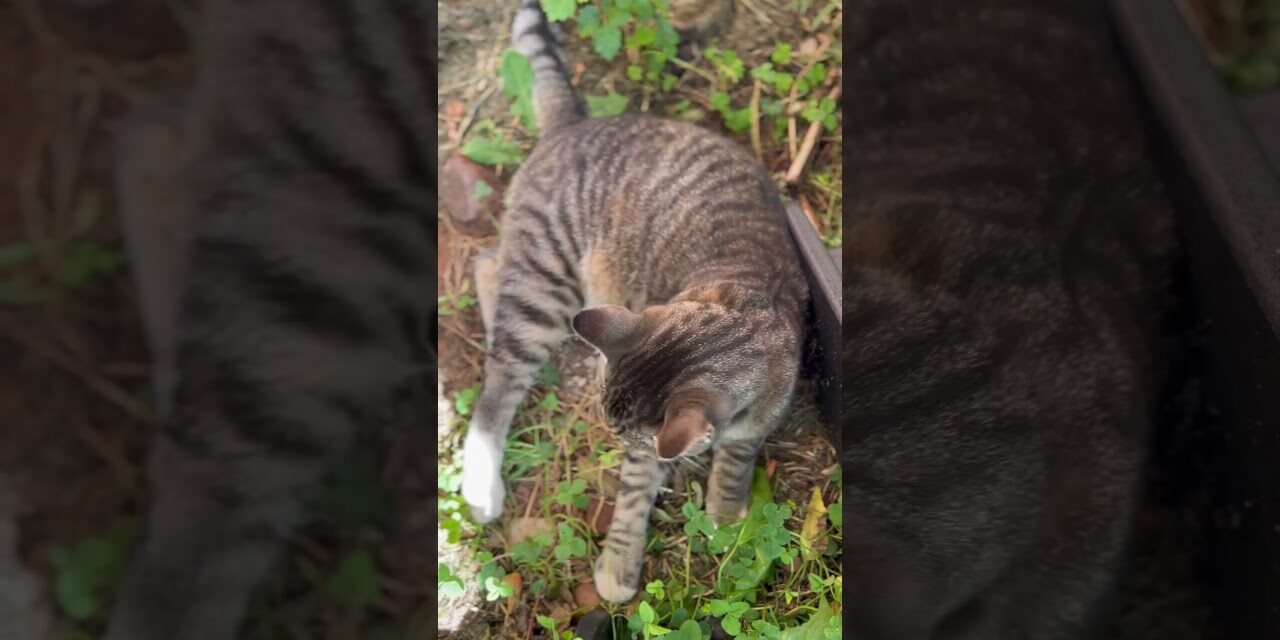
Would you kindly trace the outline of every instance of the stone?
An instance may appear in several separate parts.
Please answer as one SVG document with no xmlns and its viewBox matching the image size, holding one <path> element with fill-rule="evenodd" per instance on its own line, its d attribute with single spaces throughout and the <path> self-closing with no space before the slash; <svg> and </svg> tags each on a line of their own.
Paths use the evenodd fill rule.
<svg viewBox="0 0 1280 640">
<path fill-rule="evenodd" d="M 484 237 L 497 233 L 493 221 L 501 214 L 503 186 L 491 169 L 459 154 L 454 154 L 444 163 L 439 176 L 439 195 L 454 227 L 460 232 L 473 237 Z"/>
</svg>

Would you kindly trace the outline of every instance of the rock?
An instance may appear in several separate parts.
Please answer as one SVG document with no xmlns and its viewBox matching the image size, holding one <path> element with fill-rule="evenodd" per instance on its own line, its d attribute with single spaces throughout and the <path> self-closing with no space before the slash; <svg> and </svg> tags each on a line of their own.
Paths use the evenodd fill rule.
<svg viewBox="0 0 1280 640">
<path fill-rule="evenodd" d="M 594 609 L 586 614 L 579 622 L 575 630 L 575 635 L 586 640 L 614 640 L 614 636 L 611 615 L 603 609 Z M 586 583 L 591 586 L 594 593 L 594 585 Z"/>
<path fill-rule="evenodd" d="M 592 607 L 599 603 L 601 599 L 597 591 L 593 582 L 588 581 L 578 584 L 573 591 L 573 599 L 579 608 Z"/>
<path fill-rule="evenodd" d="M 473 237 L 483 237 L 497 233 L 491 218 L 496 219 L 501 213 L 503 187 L 491 169 L 474 162 L 459 154 L 454 154 L 445 163 L 441 170 L 439 180 L 439 195 L 457 231 Z"/>
</svg>

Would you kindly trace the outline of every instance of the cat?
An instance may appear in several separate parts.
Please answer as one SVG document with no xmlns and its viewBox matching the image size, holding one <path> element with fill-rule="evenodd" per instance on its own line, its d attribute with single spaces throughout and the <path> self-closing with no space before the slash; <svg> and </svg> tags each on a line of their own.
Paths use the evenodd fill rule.
<svg viewBox="0 0 1280 640">
<path fill-rule="evenodd" d="M 108 621 L 107 640 L 227 640 L 235 638 L 253 588 L 264 580 L 285 536 L 300 518 L 300 497 L 331 466 L 362 426 L 385 422 L 403 393 L 434 375 L 434 314 L 429 299 L 435 260 L 434 95 L 436 28 L 431 8 L 415 0 L 209 0 L 203 4 L 197 86 L 187 98 L 151 110 L 168 119 L 147 123 L 143 112 L 120 133 L 117 181 L 132 251 L 163 273 L 137 274 L 157 368 L 160 426 L 148 455 L 148 502 Z M 151 225 L 177 225 L 149 239 Z"/>
<path fill-rule="evenodd" d="M 1176 251 L 1172 211 L 1149 153 L 1139 99 L 1111 32 L 1104 0 L 863 0 L 849 12 L 857 64 L 846 67 L 846 194 L 842 400 L 847 606 L 850 636 L 863 640 L 1040 640 L 1092 638 L 1124 558 L 1160 382 L 1160 320 L 1170 302 L 1171 261 Z"/>
<path fill-rule="evenodd" d="M 640 114 L 589 120 L 571 85 L 559 36 L 535 0 L 523 0 L 512 27 L 514 48 L 528 58 L 535 73 L 533 93 L 540 140 L 509 186 L 496 264 L 478 266 L 477 287 L 488 338 L 483 384 L 464 443 L 462 493 L 476 522 L 489 522 L 500 515 L 505 497 L 501 466 L 509 426 L 539 367 L 572 332 L 601 352 L 607 362 L 603 402 L 607 422 L 626 448 L 612 521 L 594 569 L 595 588 L 606 601 L 626 602 L 635 595 L 642 568 L 649 514 L 672 461 L 714 450 L 705 508 L 718 523 L 745 516 L 752 469 L 763 439 L 780 424 L 790 405 L 800 368 L 808 289 L 787 225 L 780 196 L 765 169 L 737 144 L 696 126 Z"/>
</svg>

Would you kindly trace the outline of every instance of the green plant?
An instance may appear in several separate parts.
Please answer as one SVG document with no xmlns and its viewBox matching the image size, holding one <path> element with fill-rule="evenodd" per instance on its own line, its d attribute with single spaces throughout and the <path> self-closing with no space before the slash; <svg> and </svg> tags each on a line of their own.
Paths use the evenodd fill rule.
<svg viewBox="0 0 1280 640">
<path fill-rule="evenodd" d="M 51 559 L 54 572 L 54 595 L 60 610 L 71 619 L 77 621 L 86 620 L 100 613 L 101 597 L 115 587 L 121 575 L 126 551 L 133 534 L 132 526 L 123 525 L 107 536 L 92 536 L 69 548 L 55 547 L 52 552 Z"/>
<path fill-rule="evenodd" d="M 379 572 L 371 554 L 366 549 L 358 549 L 345 556 L 333 574 L 324 582 L 323 591 L 337 603 L 349 607 L 361 608 L 369 606 L 377 600 L 380 594 Z"/>
<path fill-rule="evenodd" d="M 557 561 L 562 563 L 572 558 L 585 556 L 587 552 L 586 540 L 576 534 L 572 526 L 566 523 L 560 523 L 558 527 L 558 541 L 554 549 L 554 555 Z"/>
<path fill-rule="evenodd" d="M 587 486 L 585 479 L 578 478 L 571 481 L 563 481 L 558 484 L 556 491 L 551 497 L 555 504 L 563 506 L 571 505 L 582 510 L 587 507 L 589 500 L 585 493 Z"/>
<path fill-rule="evenodd" d="M 438 563 L 438 570 L 437 589 L 439 595 L 448 598 L 456 598 L 462 595 L 465 591 L 464 584 L 461 578 L 454 574 L 448 565 L 442 563 Z"/>
</svg>

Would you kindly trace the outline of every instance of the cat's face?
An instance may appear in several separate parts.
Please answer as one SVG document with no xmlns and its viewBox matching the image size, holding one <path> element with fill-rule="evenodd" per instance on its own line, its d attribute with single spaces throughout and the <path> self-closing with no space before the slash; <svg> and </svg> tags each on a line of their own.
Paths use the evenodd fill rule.
<svg viewBox="0 0 1280 640">
<path fill-rule="evenodd" d="M 585 310 L 574 317 L 573 326 L 578 335 L 601 351 L 608 361 L 603 403 L 609 425 L 630 447 L 655 454 L 661 459 L 673 459 L 705 452 L 722 428 L 741 418 L 767 376 L 764 345 L 758 345 L 744 317 L 721 306 L 697 302 L 682 302 L 651 307 L 638 314 L 621 307 L 609 306 Z"/>
</svg>

